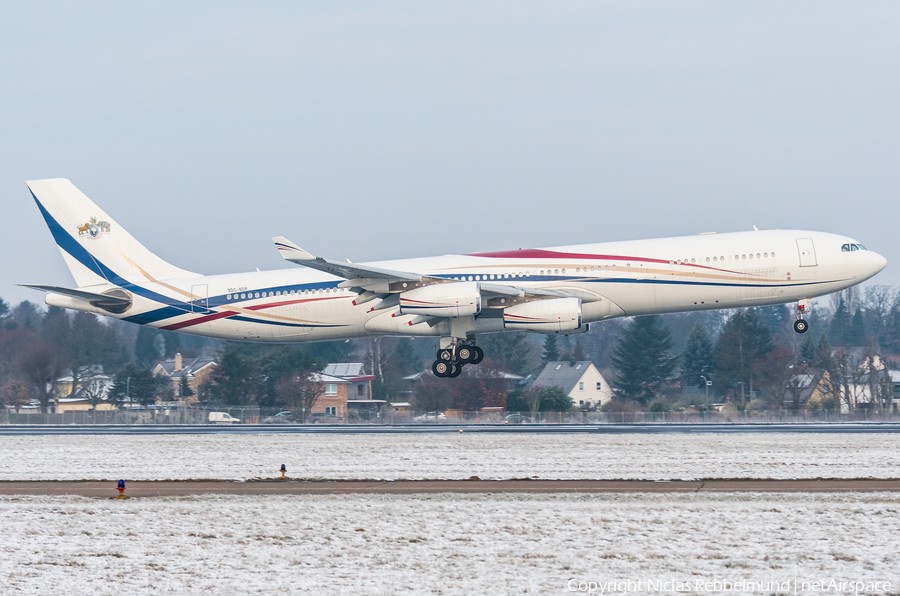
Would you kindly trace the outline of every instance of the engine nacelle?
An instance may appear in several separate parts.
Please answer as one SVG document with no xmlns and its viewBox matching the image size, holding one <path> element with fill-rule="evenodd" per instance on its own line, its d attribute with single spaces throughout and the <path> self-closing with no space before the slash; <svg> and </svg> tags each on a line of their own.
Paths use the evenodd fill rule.
<svg viewBox="0 0 900 596">
<path fill-rule="evenodd" d="M 577 331 L 581 326 L 582 315 L 581 300 L 576 297 L 531 301 L 504 309 L 504 325 L 506 329 L 527 331 L 548 334 L 564 334 Z"/>
<path fill-rule="evenodd" d="M 414 289 L 400 294 L 400 309 L 402 315 L 425 315 L 441 317 L 459 317 L 476 315 L 481 312 L 481 295 L 478 282 L 454 282 L 456 283 L 436 284 Z"/>
</svg>

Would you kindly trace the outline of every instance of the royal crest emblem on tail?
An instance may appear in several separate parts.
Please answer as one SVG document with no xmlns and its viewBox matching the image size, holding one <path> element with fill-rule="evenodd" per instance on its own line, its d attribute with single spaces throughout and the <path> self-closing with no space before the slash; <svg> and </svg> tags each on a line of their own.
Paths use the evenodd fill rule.
<svg viewBox="0 0 900 596">
<path fill-rule="evenodd" d="M 80 236 L 86 233 L 92 237 L 96 238 L 101 233 L 108 233 L 110 230 L 110 223 L 106 221 L 97 221 L 96 217 L 91 217 L 90 221 L 82 225 L 77 227 L 78 233 Z"/>
</svg>

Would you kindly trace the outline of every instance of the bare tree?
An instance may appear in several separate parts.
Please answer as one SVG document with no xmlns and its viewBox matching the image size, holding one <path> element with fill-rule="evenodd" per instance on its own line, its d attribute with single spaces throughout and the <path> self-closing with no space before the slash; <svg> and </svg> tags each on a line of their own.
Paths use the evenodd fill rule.
<svg viewBox="0 0 900 596">
<path fill-rule="evenodd" d="M 450 391 L 445 385 L 434 382 L 425 382 L 416 389 L 414 397 L 414 406 L 416 410 L 424 412 L 441 412 L 447 409 L 450 399 Z"/>
<path fill-rule="evenodd" d="M 544 399 L 545 395 L 543 388 L 535 387 L 531 387 L 524 391 L 522 395 L 523 401 L 528 405 L 531 415 L 532 420 L 536 420 L 537 415 L 540 410 L 540 407 Z"/>
<path fill-rule="evenodd" d="M 315 404 L 325 391 L 324 383 L 316 380 L 316 374 L 309 376 L 294 376 L 283 379 L 277 383 L 276 390 L 279 395 L 285 402 L 292 413 L 299 419 L 300 423 L 305 423 Z"/>
<path fill-rule="evenodd" d="M 862 396 L 866 390 L 866 385 L 863 381 L 867 371 L 866 363 L 868 359 L 867 353 L 851 349 L 839 349 L 834 351 L 829 367 L 834 386 L 837 390 L 839 402 L 851 412 L 856 410 Z"/>
<path fill-rule="evenodd" d="M 757 376 L 760 380 L 759 384 L 764 395 L 780 410 L 784 409 L 786 395 L 789 390 L 790 381 L 794 375 L 793 365 L 797 358 L 796 354 L 787 348 L 779 347 L 772 351 L 762 360 L 757 362 L 754 366 L 756 368 Z"/>
<path fill-rule="evenodd" d="M 791 398 L 791 409 L 794 415 L 800 411 L 800 403 L 803 391 L 806 389 L 803 382 L 803 378 L 798 375 L 794 375 L 789 379 L 787 388 Z"/>
<path fill-rule="evenodd" d="M 8 382 L 2 391 L 2 400 L 7 404 L 15 408 L 17 415 L 21 406 L 29 402 L 28 396 L 29 392 L 28 388 L 20 381 L 14 379 Z"/>
<path fill-rule="evenodd" d="M 47 413 L 50 401 L 55 392 L 57 379 L 60 373 L 60 365 L 57 352 L 48 344 L 41 342 L 37 342 L 24 353 L 20 361 L 20 367 L 25 378 L 37 391 L 37 395 L 40 402 L 42 413 Z"/>
<path fill-rule="evenodd" d="M 96 414 L 97 406 L 103 403 L 106 399 L 107 389 L 106 385 L 98 379 L 93 379 L 82 384 L 81 394 L 87 402 L 91 405 L 92 419 L 96 422 Z"/>
</svg>

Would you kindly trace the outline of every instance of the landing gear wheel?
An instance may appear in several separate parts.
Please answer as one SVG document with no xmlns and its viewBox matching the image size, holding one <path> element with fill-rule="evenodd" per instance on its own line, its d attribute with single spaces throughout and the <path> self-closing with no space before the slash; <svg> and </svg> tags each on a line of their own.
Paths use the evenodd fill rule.
<svg viewBox="0 0 900 596">
<path fill-rule="evenodd" d="M 433 364 L 432 368 L 433 372 L 437 377 L 442 378 L 449 376 L 451 369 L 451 364 L 442 360 L 436 360 Z"/>
<path fill-rule="evenodd" d="M 437 356 L 438 360 L 449 362 L 453 359 L 453 354 L 451 350 L 447 349 L 443 349 L 438 351 Z"/>
<path fill-rule="evenodd" d="M 450 364 L 450 372 L 446 376 L 450 378 L 455 378 L 459 376 L 463 367 L 455 362 Z"/>
<path fill-rule="evenodd" d="M 801 334 L 805 333 L 808 329 L 809 325 L 804 319 L 798 319 L 794 322 L 793 327 L 796 333 Z"/>
<path fill-rule="evenodd" d="M 474 356 L 470 363 L 475 364 L 479 364 L 484 358 L 484 351 L 480 348 L 476 346 L 472 346 L 471 348 L 475 355 Z"/>
<path fill-rule="evenodd" d="M 457 353 L 458 359 L 461 364 L 467 364 L 473 361 L 476 355 L 476 353 L 472 347 L 465 345 L 459 347 Z"/>
</svg>

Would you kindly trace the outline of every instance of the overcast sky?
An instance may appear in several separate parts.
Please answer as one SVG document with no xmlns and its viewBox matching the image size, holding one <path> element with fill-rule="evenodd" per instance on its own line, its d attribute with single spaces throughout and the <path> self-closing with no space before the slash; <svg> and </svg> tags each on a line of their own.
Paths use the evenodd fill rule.
<svg viewBox="0 0 900 596">
<path fill-rule="evenodd" d="M 900 2 L 517 2 L 383 2 L 151 3 L 3 3 L 0 7 L 0 193 L 5 215 L 0 243 L 0 296 L 10 302 L 43 297 L 14 283 L 74 284 L 23 181 L 66 176 L 150 249 L 179 266 L 205 274 L 284 267 L 270 237 L 281 234 L 320 256 L 358 261 L 742 230 L 791 227 L 847 234 L 886 256 L 890 264 L 874 281 L 900 285 L 900 245 L 897 240 L 900 158 Z"/>
</svg>

